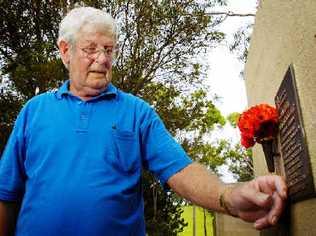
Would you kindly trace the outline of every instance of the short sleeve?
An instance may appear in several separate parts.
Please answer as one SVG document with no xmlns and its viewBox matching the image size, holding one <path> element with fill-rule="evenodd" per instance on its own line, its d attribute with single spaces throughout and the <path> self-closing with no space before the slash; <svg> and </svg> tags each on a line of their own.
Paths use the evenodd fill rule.
<svg viewBox="0 0 316 236">
<path fill-rule="evenodd" d="M 12 132 L 10 136 L 0 161 L 0 200 L 5 201 L 18 201 L 22 199 L 24 193 L 25 173 L 23 162 L 25 155 L 24 129 L 24 121 L 25 119 L 23 110 L 19 115 L 16 121 Z"/>
<path fill-rule="evenodd" d="M 142 144 L 141 148 L 142 148 L 144 166 L 156 176 L 164 187 L 169 178 L 187 166 L 192 163 L 192 161 L 181 146 L 172 136 L 165 127 L 162 121 L 153 109 L 149 108 L 149 114 L 147 114 L 145 121 L 141 128 Z"/>
</svg>

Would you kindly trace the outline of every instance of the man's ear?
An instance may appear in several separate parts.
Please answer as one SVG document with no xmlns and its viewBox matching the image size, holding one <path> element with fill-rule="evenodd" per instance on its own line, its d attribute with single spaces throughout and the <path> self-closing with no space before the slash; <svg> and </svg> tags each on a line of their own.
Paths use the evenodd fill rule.
<svg viewBox="0 0 316 236">
<path fill-rule="evenodd" d="M 70 49 L 70 44 L 63 40 L 61 40 L 58 44 L 59 51 L 61 56 L 62 61 L 66 68 L 68 68 L 68 67 L 70 60 L 70 55 L 71 51 L 70 53 L 71 47 Z"/>
</svg>

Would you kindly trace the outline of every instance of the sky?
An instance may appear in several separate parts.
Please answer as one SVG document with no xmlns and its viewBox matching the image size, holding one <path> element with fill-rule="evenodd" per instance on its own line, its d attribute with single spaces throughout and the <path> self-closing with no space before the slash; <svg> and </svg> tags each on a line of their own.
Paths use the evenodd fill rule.
<svg viewBox="0 0 316 236">
<path fill-rule="evenodd" d="M 210 49 L 208 59 L 209 67 L 207 83 L 211 87 L 209 96 L 213 96 L 215 94 L 221 98 L 214 103 L 220 110 L 223 115 L 226 116 L 233 112 L 241 112 L 247 108 L 247 99 L 244 79 L 241 77 L 240 73 L 244 68 L 244 63 L 238 60 L 237 55 L 229 51 L 229 46 L 233 41 L 233 34 L 242 27 L 254 22 L 254 17 L 228 17 L 218 28 L 218 30 L 226 34 L 226 38 L 221 44 L 214 48 Z M 256 11 L 257 0 L 227 0 L 227 6 L 222 7 L 218 7 L 212 11 L 230 11 L 236 13 L 255 13 Z M 233 128 L 228 124 L 222 129 L 218 130 L 212 134 L 212 138 L 216 139 L 221 138 L 227 139 L 234 143 L 239 142 L 239 131 Z M 224 175 L 222 180 L 226 182 L 232 182 L 234 181 L 231 175 L 227 172 L 227 168 L 225 166 L 219 170 Z"/>
<path fill-rule="evenodd" d="M 230 17 L 217 28 L 226 34 L 226 39 L 216 48 L 210 50 L 209 61 L 210 69 L 208 73 L 208 82 L 211 86 L 211 92 L 215 93 L 222 98 L 217 105 L 218 105 L 225 116 L 234 111 L 242 111 L 247 105 L 246 93 L 243 78 L 241 78 L 240 73 L 243 70 L 244 64 L 238 60 L 236 55 L 232 54 L 229 50 L 229 44 L 233 42 L 233 34 L 240 28 L 254 21 L 254 17 Z M 256 9 L 256 0 L 227 0 L 228 5 L 225 7 L 218 7 L 218 11 L 231 11 L 237 13 L 255 13 Z"/>
<path fill-rule="evenodd" d="M 233 34 L 242 27 L 254 22 L 254 17 L 229 17 L 217 28 L 226 34 L 226 39 L 214 48 L 210 49 L 208 59 L 209 67 L 207 83 L 211 88 L 209 92 L 211 96 L 215 94 L 221 98 L 214 102 L 224 116 L 226 116 L 233 112 L 241 112 L 247 108 L 247 99 L 244 79 L 241 77 L 240 73 L 244 68 L 244 63 L 237 59 L 237 55 L 229 51 L 229 46 L 233 41 Z M 217 8 L 213 11 L 231 11 L 235 13 L 256 13 L 256 4 L 257 0 L 227 0 L 227 6 Z M 236 130 L 231 130 L 229 126 L 226 126 L 224 130 L 220 130 L 219 135 L 224 137 L 231 138 L 234 140 L 239 139 L 238 134 L 236 138 Z"/>
</svg>

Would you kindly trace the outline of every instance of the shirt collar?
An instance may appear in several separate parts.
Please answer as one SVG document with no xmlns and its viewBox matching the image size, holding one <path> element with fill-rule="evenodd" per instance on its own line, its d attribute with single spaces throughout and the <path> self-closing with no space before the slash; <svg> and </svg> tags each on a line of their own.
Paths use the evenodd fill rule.
<svg viewBox="0 0 316 236">
<path fill-rule="evenodd" d="M 118 93 L 118 89 L 111 83 L 109 83 L 107 87 L 102 93 L 97 96 L 91 99 L 93 100 L 98 99 L 103 97 L 106 98 L 116 97 Z M 58 89 L 57 93 L 57 97 L 58 99 L 62 99 L 64 95 L 71 95 L 73 96 L 69 90 L 70 80 L 68 80 L 64 82 L 62 86 Z"/>
</svg>

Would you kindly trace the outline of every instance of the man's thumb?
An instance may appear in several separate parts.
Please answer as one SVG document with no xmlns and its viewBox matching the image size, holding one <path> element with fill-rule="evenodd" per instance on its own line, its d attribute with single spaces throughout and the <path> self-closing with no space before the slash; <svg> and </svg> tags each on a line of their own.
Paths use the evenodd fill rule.
<svg viewBox="0 0 316 236">
<path fill-rule="evenodd" d="M 261 208 L 269 208 L 272 202 L 272 196 L 270 196 L 270 195 L 260 191 L 259 189 L 247 186 L 245 189 L 246 190 L 244 194 L 248 200 L 250 202 L 255 205 L 260 207 Z"/>
<path fill-rule="evenodd" d="M 261 192 L 257 192 L 251 196 L 253 196 L 253 202 L 257 205 L 264 208 L 268 208 L 270 206 L 272 199 L 273 198 L 269 195 Z"/>
</svg>

